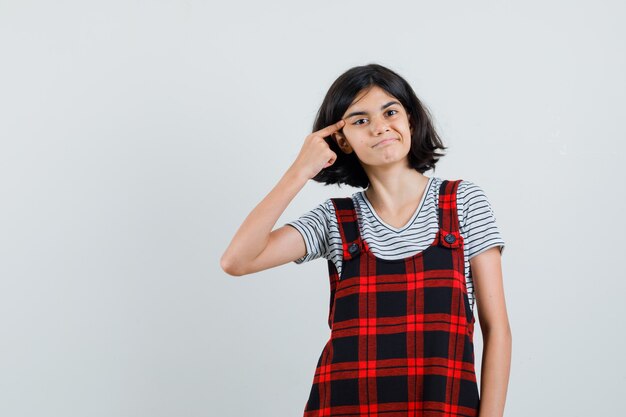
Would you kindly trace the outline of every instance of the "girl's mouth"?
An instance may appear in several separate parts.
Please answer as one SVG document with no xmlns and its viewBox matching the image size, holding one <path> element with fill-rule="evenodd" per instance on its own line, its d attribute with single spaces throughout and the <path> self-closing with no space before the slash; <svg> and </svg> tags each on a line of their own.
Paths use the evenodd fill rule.
<svg viewBox="0 0 626 417">
<path fill-rule="evenodd" d="M 386 139 L 380 142 L 375 145 L 374 146 L 374 147 L 378 147 L 384 145 L 384 144 L 392 142 L 397 140 L 397 138 L 393 138 L 389 139 Z"/>
</svg>

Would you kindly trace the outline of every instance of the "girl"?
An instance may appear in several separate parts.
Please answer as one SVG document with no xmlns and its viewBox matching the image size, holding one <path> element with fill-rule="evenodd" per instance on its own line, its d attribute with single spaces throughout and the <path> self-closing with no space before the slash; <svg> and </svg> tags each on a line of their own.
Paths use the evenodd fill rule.
<svg viewBox="0 0 626 417">
<path fill-rule="evenodd" d="M 484 190 L 470 181 L 425 176 L 442 155 L 436 151 L 446 149 L 434 129 L 429 114 L 407 82 L 395 72 L 376 63 L 349 69 L 332 84 L 321 105 L 311 134 L 307 136 L 298 156 L 278 183 L 245 219 L 221 259 L 222 270 L 234 276 L 250 274 L 290 262 L 300 263 L 323 257 L 328 261 L 331 294 L 328 321 L 332 333 L 318 360 L 304 416 L 459 416 L 502 417 L 509 377 L 512 338 L 505 305 L 500 257 L 505 245 Z M 346 184 L 365 189 L 344 198 L 330 198 L 296 220 L 272 230 L 278 218 L 309 179 L 326 184 Z M 480 399 L 474 365 L 474 299 L 477 304 L 484 344 L 482 361 Z"/>
</svg>

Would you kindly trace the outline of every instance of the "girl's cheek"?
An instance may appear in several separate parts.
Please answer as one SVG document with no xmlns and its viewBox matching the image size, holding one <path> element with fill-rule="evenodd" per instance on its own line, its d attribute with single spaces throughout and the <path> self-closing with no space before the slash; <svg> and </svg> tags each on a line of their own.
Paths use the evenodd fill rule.
<svg viewBox="0 0 626 417">
<path fill-rule="evenodd" d="M 343 134 L 347 137 L 353 136 L 357 133 L 357 129 L 355 129 L 355 127 L 350 125 L 346 125 L 342 130 Z"/>
</svg>

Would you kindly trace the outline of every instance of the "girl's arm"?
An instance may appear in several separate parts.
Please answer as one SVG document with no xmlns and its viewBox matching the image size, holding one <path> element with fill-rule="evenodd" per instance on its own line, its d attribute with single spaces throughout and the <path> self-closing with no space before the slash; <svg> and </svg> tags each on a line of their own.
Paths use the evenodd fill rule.
<svg viewBox="0 0 626 417">
<path fill-rule="evenodd" d="M 291 167 L 270 192 L 249 214 L 239 228 L 221 259 L 221 268 L 230 275 L 239 276 L 263 270 L 286 263 L 305 255 L 306 249 L 303 238 L 297 230 L 290 226 L 284 226 L 275 231 L 271 231 L 275 224 L 291 201 L 304 186 L 308 180 Z"/>
<path fill-rule="evenodd" d="M 473 257 L 470 261 L 473 275 L 480 326 L 483 337 L 483 351 L 480 384 L 480 402 L 479 417 L 502 417 L 504 412 L 510 369 L 512 346 L 512 335 L 506 309 L 501 266 L 501 255 L 498 247 L 493 247 Z"/>
<path fill-rule="evenodd" d="M 345 121 L 341 121 L 308 135 L 297 158 L 270 193 L 251 211 L 237 231 L 230 244 L 222 256 L 220 262 L 222 269 L 229 274 L 237 276 L 253 273 L 290 262 L 304 256 L 306 251 L 304 240 L 298 231 L 290 226 L 284 226 L 274 231 L 272 229 L 288 205 L 309 180 L 323 169 L 333 164 L 337 156 L 330 148 L 324 138 L 343 127 Z"/>
</svg>

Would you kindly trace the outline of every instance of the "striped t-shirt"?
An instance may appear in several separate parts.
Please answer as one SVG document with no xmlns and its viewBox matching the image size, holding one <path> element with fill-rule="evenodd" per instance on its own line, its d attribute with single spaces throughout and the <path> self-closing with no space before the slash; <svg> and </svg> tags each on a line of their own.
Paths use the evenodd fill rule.
<svg viewBox="0 0 626 417">
<path fill-rule="evenodd" d="M 366 241 L 374 255 L 380 258 L 393 260 L 406 258 L 424 250 L 434 241 L 438 228 L 437 206 L 440 186 L 443 180 L 438 177 L 429 177 L 426 189 L 416 211 L 406 225 L 397 228 L 387 224 L 377 215 L 363 190 L 352 194 L 362 239 Z M 474 308 L 473 280 L 469 260 L 478 254 L 494 246 L 498 246 L 502 255 L 505 243 L 496 223 L 495 215 L 485 193 L 478 185 L 463 179 L 457 188 L 457 208 L 461 235 L 464 240 L 466 286 L 471 307 Z M 295 220 L 284 224 L 294 227 L 302 234 L 306 247 L 306 255 L 293 262 L 299 264 L 322 257 L 333 262 L 339 274 L 341 274 L 343 255 L 341 237 L 334 207 L 331 200 L 327 200 Z"/>
</svg>

